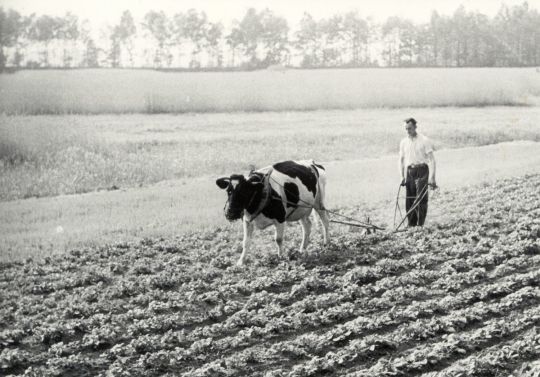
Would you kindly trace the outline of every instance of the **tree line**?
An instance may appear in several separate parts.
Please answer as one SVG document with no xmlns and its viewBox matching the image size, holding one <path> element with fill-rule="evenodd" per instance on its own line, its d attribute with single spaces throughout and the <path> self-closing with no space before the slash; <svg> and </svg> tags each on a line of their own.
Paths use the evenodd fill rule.
<svg viewBox="0 0 540 377">
<path fill-rule="evenodd" d="M 481 13 L 468 11 L 461 5 L 450 17 L 433 11 L 429 22 L 418 23 L 399 17 L 391 17 L 379 24 L 354 12 L 333 15 L 326 18 L 316 19 L 306 12 L 295 29 L 291 29 L 286 19 L 277 15 L 268 9 L 262 10 L 248 9 L 242 19 L 233 21 L 227 30 L 222 23 L 209 20 L 205 12 L 192 9 L 170 16 L 161 11 L 148 11 L 141 20 L 136 21 L 129 10 L 124 11 L 117 24 L 100 30 L 97 38 L 89 22 L 69 12 L 62 17 L 46 15 L 21 15 L 16 10 L 0 8 L 0 70 L 7 68 L 136 67 L 201 69 L 257 69 L 276 65 L 295 66 L 307 68 L 334 67 L 372 67 L 377 66 L 402 67 L 540 66 L 540 13 L 525 3 L 510 7 L 503 5 L 495 16 L 491 18 Z"/>
</svg>

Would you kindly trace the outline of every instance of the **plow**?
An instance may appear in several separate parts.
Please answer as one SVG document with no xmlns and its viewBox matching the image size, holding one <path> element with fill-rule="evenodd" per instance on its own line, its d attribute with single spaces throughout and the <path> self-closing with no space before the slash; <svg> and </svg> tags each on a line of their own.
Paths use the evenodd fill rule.
<svg viewBox="0 0 540 377">
<path fill-rule="evenodd" d="M 363 228 L 369 231 L 386 231 L 393 233 L 404 231 L 402 227 L 409 215 L 414 211 L 418 210 L 418 207 L 427 194 L 429 185 L 426 185 L 420 195 L 416 196 L 412 206 L 404 215 L 399 204 L 401 200 L 407 199 L 407 197 L 400 197 L 402 184 L 400 184 L 397 192 L 394 210 L 393 228 L 391 229 L 373 224 L 369 221 L 363 221 L 347 216 L 341 214 L 335 211 L 327 210 L 327 212 L 335 216 L 345 219 L 346 221 L 331 219 L 329 222 L 361 228 Z M 439 188 L 436 185 L 431 187 L 435 190 Z"/>
<path fill-rule="evenodd" d="M 426 185 L 419 195 L 415 197 L 415 200 L 404 216 L 400 204 L 400 200 L 408 199 L 405 197 L 401 197 L 401 189 L 402 185 L 400 184 L 397 191 L 394 213 L 393 228 L 390 229 L 386 227 L 377 225 L 370 222 L 369 217 L 366 222 L 356 218 L 342 214 L 336 211 L 325 208 L 326 212 L 340 219 L 331 218 L 329 222 L 365 229 L 370 232 L 373 231 L 386 231 L 390 233 L 396 233 L 406 230 L 402 227 L 409 215 L 414 211 L 418 210 L 418 207 L 427 194 L 430 186 L 431 186 L 433 190 L 437 190 L 439 186 Z M 314 207 L 303 201 L 299 200 L 304 203 L 301 205 L 288 202 L 287 203 L 298 207 L 311 208 Z M 286 188 L 280 185 L 284 191 L 288 191 Z M 274 180 L 275 184 L 280 184 Z"/>
</svg>

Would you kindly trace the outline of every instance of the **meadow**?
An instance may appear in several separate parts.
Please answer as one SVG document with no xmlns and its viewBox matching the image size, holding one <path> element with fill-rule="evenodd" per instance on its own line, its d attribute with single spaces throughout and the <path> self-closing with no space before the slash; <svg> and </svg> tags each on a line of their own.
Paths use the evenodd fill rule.
<svg viewBox="0 0 540 377">
<path fill-rule="evenodd" d="M 86 114 L 120 113 L 176 113 L 199 112 L 262 111 L 280 111 L 334 109 L 458 106 L 526 105 L 531 103 L 531 95 L 540 95 L 540 74 L 537 69 L 505 68 L 494 68 L 420 69 L 343 69 L 256 71 L 252 72 L 214 72 L 186 73 L 139 70 L 67 70 L 21 71 L 11 74 L 0 74 L 0 113 L 13 114 Z"/>
<path fill-rule="evenodd" d="M 413 116 L 418 119 L 420 130 L 433 139 L 438 149 L 478 146 L 518 140 L 540 141 L 540 107 L 448 108 L 427 108 L 336 110 L 305 112 L 287 112 L 150 115 L 137 114 L 86 116 L 76 115 L 54 116 L 0 116 L 0 201 L 144 186 L 167 180 L 221 175 L 247 171 L 252 167 L 262 167 L 279 160 L 313 158 L 319 161 L 349 160 L 381 157 L 397 153 L 398 144 L 404 133 L 402 122 L 405 117 Z"/>
</svg>

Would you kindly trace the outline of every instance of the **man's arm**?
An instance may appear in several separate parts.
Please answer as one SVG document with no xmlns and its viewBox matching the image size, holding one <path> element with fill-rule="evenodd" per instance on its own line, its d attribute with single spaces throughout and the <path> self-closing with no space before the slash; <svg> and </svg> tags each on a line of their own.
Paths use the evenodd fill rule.
<svg viewBox="0 0 540 377">
<path fill-rule="evenodd" d="M 400 173 L 401 183 L 403 185 L 405 180 L 405 176 L 404 157 L 403 145 L 404 144 L 400 143 L 400 147 L 398 163 L 398 168 Z"/>
<path fill-rule="evenodd" d="M 428 183 L 434 187 L 436 187 L 436 163 L 433 151 L 429 152 L 427 156 L 428 156 L 429 176 Z"/>
</svg>

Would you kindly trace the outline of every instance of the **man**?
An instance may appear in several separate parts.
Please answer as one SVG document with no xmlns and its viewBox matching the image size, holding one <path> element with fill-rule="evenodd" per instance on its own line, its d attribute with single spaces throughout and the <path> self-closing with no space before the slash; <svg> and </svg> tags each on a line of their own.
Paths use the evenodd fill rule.
<svg viewBox="0 0 540 377">
<path fill-rule="evenodd" d="M 429 139 L 416 131 L 416 127 L 417 121 L 413 118 L 409 118 L 405 120 L 405 128 L 408 136 L 401 140 L 399 158 L 399 167 L 401 178 L 401 185 L 406 187 L 406 206 L 408 222 L 408 227 L 417 226 L 423 226 L 426 218 L 428 205 L 428 186 L 436 188 L 435 174 L 436 168 L 433 145 Z M 410 211 L 414 206 L 414 210 Z"/>
</svg>

